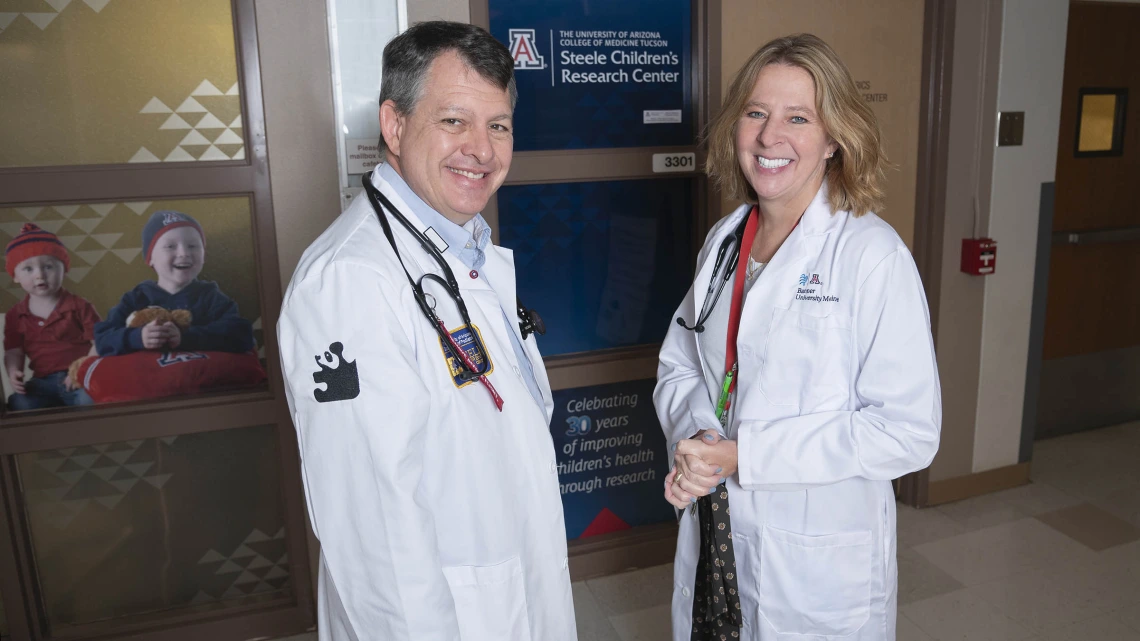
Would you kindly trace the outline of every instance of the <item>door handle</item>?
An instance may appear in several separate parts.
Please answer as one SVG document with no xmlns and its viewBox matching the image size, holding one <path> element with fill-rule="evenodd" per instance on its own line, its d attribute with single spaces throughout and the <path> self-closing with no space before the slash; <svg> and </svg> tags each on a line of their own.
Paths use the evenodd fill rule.
<svg viewBox="0 0 1140 641">
<path fill-rule="evenodd" d="M 1140 226 L 1123 228 L 1074 232 L 1056 232 L 1052 234 L 1052 245 L 1083 245 L 1140 241 Z"/>
</svg>

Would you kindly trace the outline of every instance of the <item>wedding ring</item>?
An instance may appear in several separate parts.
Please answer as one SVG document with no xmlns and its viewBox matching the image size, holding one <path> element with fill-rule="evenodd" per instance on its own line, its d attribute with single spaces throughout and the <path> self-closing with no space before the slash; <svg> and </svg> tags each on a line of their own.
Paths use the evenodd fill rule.
<svg viewBox="0 0 1140 641">
<path fill-rule="evenodd" d="M 678 483 L 683 477 L 683 474 L 681 470 L 677 470 L 673 480 L 674 483 Z"/>
</svg>

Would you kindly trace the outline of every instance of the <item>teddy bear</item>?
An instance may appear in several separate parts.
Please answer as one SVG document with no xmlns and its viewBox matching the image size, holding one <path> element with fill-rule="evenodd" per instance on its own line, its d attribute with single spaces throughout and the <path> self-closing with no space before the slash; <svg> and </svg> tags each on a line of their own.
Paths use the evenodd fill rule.
<svg viewBox="0 0 1140 641">
<path fill-rule="evenodd" d="M 125 325 L 129 328 L 135 328 L 142 327 L 154 321 L 161 325 L 172 321 L 181 331 L 185 331 L 191 324 L 192 316 L 190 310 L 169 310 L 156 306 L 152 306 L 133 312 L 127 319 Z M 74 361 L 68 368 L 68 376 L 70 380 L 78 382 L 78 373 L 82 365 L 88 358 L 97 358 L 93 356 L 84 356 Z"/>
<path fill-rule="evenodd" d="M 137 311 L 129 315 L 126 321 L 126 327 L 131 328 L 143 327 L 153 321 L 157 321 L 160 325 L 172 321 L 182 332 L 190 326 L 191 320 L 191 312 L 187 310 L 170 310 L 157 306 L 151 306 Z"/>
</svg>

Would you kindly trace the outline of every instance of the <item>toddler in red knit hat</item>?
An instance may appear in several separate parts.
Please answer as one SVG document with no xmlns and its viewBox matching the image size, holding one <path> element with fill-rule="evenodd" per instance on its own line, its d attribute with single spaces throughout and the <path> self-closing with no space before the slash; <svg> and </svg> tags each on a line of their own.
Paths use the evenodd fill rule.
<svg viewBox="0 0 1140 641">
<path fill-rule="evenodd" d="M 4 366 L 15 393 L 8 398 L 8 408 L 15 411 L 64 406 L 90 405 L 93 401 L 83 388 L 68 377 L 67 368 L 77 358 L 93 353 L 94 324 L 101 319 L 91 303 L 63 289 L 63 277 L 70 267 L 69 252 L 56 235 L 29 222 L 5 249 L 5 269 L 28 295 L 5 314 L 4 337 Z M 33 377 L 25 381 L 25 359 L 30 360 Z"/>
</svg>

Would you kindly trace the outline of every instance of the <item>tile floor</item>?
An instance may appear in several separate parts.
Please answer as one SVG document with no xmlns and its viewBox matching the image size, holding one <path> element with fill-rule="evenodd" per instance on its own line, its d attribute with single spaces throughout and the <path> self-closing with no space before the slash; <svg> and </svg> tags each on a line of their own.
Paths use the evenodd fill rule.
<svg viewBox="0 0 1140 641">
<path fill-rule="evenodd" d="M 1140 641 L 1140 422 L 1037 442 L 1034 450 L 1031 485 L 957 503 L 921 510 L 898 506 L 899 592 L 898 641 Z M 669 639 L 671 564 L 573 584 L 580 641 L 664 641 Z M 316 641 L 314 633 L 288 641 Z"/>
</svg>

